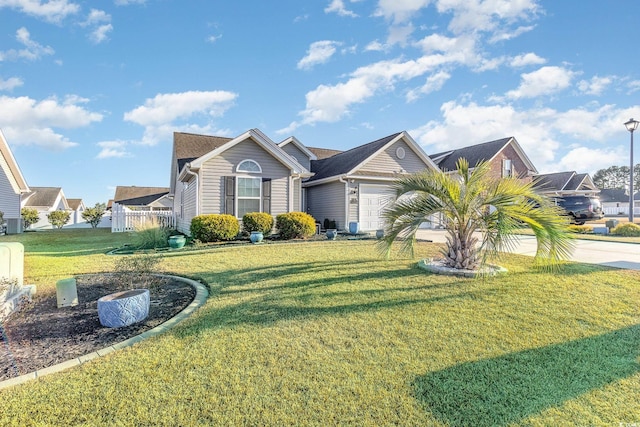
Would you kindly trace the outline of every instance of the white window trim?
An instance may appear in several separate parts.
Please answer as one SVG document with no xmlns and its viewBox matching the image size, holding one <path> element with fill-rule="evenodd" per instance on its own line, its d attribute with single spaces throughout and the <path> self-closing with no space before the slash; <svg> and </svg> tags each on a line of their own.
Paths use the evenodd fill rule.
<svg viewBox="0 0 640 427">
<path fill-rule="evenodd" d="M 503 159 L 502 162 L 502 177 L 513 177 L 513 161 L 510 159 Z M 506 165 L 508 161 L 509 167 L 507 170 Z"/>
<path fill-rule="evenodd" d="M 245 159 L 241 161 L 240 161 L 236 167 L 236 172 L 249 173 L 262 173 L 262 169 L 259 163 L 256 161 L 252 159 Z M 255 164 L 258 168 L 258 171 L 254 171 L 243 169 L 241 169 L 241 165 L 246 162 L 251 162 Z"/>
<path fill-rule="evenodd" d="M 236 216 L 239 220 L 243 217 L 239 215 L 239 210 L 238 203 L 240 199 L 245 200 L 259 200 L 259 212 L 262 212 L 263 207 L 262 204 L 262 180 L 260 177 L 252 176 L 236 176 L 235 183 L 236 188 L 235 189 L 235 201 L 234 199 Z M 239 179 L 248 179 L 259 180 L 260 183 L 258 187 L 259 191 L 259 196 L 248 197 L 244 196 L 242 198 L 239 194 Z"/>
</svg>

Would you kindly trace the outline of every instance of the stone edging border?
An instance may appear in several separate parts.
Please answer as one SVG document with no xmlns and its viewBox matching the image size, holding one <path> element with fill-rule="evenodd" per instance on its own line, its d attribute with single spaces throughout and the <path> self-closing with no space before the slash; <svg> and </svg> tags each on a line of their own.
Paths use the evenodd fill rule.
<svg viewBox="0 0 640 427">
<path fill-rule="evenodd" d="M 426 258 L 418 261 L 418 267 L 429 272 L 437 274 L 473 278 L 484 275 L 489 276 L 494 276 L 498 274 L 502 274 L 507 273 L 507 269 L 499 266 L 489 264 L 483 270 L 460 270 L 453 268 L 446 267 L 436 260 L 430 258 Z"/>
<path fill-rule="evenodd" d="M 197 309 L 205 303 L 209 294 L 205 286 L 194 280 L 178 276 L 170 275 L 159 275 L 187 283 L 196 289 L 196 294 L 194 300 L 186 307 L 174 317 L 159 325 L 154 328 L 126 340 L 101 349 L 96 351 L 73 359 L 29 373 L 0 382 L 0 389 L 11 387 L 17 385 L 54 373 L 60 372 L 67 369 L 78 366 L 93 359 L 104 356 L 117 350 L 128 347 L 143 340 L 163 333 L 191 315 Z"/>
</svg>

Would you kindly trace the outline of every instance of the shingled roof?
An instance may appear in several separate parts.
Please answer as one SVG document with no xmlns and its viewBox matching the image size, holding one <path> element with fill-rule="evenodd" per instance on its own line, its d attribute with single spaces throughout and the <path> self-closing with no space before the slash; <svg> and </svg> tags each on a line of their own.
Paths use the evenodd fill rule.
<svg viewBox="0 0 640 427">
<path fill-rule="evenodd" d="M 214 136 L 200 135 L 188 133 L 174 132 L 174 158 L 178 164 L 178 171 L 181 171 L 185 164 L 190 162 L 208 153 L 232 140 L 232 138 Z"/>
<path fill-rule="evenodd" d="M 33 208 L 38 207 L 46 207 L 48 208 L 54 206 L 59 195 L 62 190 L 61 187 L 30 187 L 31 192 L 27 196 L 24 206 Z"/>
<path fill-rule="evenodd" d="M 505 147 L 512 139 L 512 137 L 508 137 L 479 144 L 452 150 L 435 154 L 429 156 L 442 171 L 451 171 L 456 170 L 456 164 L 459 158 L 465 158 L 472 168 L 484 161 L 489 161 Z"/>
<path fill-rule="evenodd" d="M 83 202 L 82 199 L 67 199 L 67 202 L 70 208 L 70 209 L 74 210 L 74 211 L 79 209 L 79 208 Z"/>
<path fill-rule="evenodd" d="M 307 182 L 315 181 L 321 179 L 345 174 L 351 171 L 357 166 L 374 154 L 388 143 L 398 136 L 401 132 L 400 132 L 354 148 L 344 152 L 340 152 L 330 157 L 311 162 L 311 171 L 316 174 Z"/>
<path fill-rule="evenodd" d="M 572 180 L 576 173 L 573 171 L 569 171 L 567 172 L 561 172 L 539 175 L 533 178 L 533 182 L 534 188 L 545 191 L 559 191 L 564 190 L 568 183 Z M 568 188 L 574 190 L 577 188 Z"/>
<path fill-rule="evenodd" d="M 317 160 L 320 160 L 328 158 L 334 156 L 334 155 L 342 153 L 344 151 L 338 150 L 328 149 L 313 147 L 307 147 L 309 151 L 311 151 L 317 158 Z"/>
<path fill-rule="evenodd" d="M 613 202 L 620 203 L 629 202 L 629 195 L 627 191 L 623 189 L 602 189 L 599 195 L 600 201 L 604 203 Z M 634 193 L 634 199 L 639 199 L 640 197 L 639 193 Z"/>
<path fill-rule="evenodd" d="M 169 188 L 165 187 L 148 187 L 126 186 L 117 186 L 114 198 L 114 202 L 122 205 L 135 206 L 144 206 L 148 205 L 169 193 Z"/>
</svg>

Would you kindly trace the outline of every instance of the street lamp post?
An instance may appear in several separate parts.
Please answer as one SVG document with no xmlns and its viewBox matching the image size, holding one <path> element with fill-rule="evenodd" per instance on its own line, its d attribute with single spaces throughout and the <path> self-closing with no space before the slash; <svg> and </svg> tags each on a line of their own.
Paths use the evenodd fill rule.
<svg viewBox="0 0 640 427">
<path fill-rule="evenodd" d="M 630 120 L 624 123 L 625 127 L 629 131 L 631 135 L 630 144 L 630 173 L 629 196 L 629 222 L 632 223 L 634 222 L 634 180 L 633 176 L 634 172 L 633 138 L 633 132 L 638 128 L 639 122 L 631 118 Z"/>
</svg>

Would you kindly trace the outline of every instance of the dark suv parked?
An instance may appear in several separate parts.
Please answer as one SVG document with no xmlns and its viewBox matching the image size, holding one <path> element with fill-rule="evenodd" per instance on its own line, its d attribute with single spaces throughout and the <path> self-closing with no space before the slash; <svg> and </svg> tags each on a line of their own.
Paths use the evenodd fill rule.
<svg viewBox="0 0 640 427">
<path fill-rule="evenodd" d="M 593 220 L 602 219 L 604 216 L 601 203 L 597 197 L 581 196 L 564 196 L 566 197 L 556 199 L 556 203 L 566 211 L 570 218 L 572 223 L 579 225 L 583 224 L 588 220 Z"/>
</svg>

